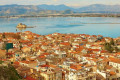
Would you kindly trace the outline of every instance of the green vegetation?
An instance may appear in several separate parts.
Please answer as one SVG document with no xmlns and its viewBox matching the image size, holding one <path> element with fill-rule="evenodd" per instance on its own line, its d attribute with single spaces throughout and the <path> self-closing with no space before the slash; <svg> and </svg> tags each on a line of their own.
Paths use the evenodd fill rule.
<svg viewBox="0 0 120 80">
<path fill-rule="evenodd" d="M 109 44 L 113 46 L 115 45 L 115 43 L 113 39 L 114 38 L 112 38 Z"/>
<path fill-rule="evenodd" d="M 6 38 L 5 35 L 5 33 L 3 33 L 2 36 L 2 38 Z"/>
<path fill-rule="evenodd" d="M 118 52 L 120 50 L 116 47 L 115 43 L 116 44 L 113 39 L 112 37 L 111 40 L 108 44 L 107 42 L 104 44 L 105 50 L 109 51 L 111 54 L 113 51 Z"/>
<path fill-rule="evenodd" d="M 4 66 L 0 66 L 0 80 L 16 80 L 21 79 L 21 78 L 15 69 L 12 65 L 8 65 L 8 67 Z"/>
<path fill-rule="evenodd" d="M 112 53 L 114 49 L 113 48 L 110 43 L 105 43 L 104 48 L 105 46 L 105 49 L 111 53 Z"/>
<path fill-rule="evenodd" d="M 4 63 L 2 62 L 5 62 L 0 60 L 0 64 Z"/>
<path fill-rule="evenodd" d="M 25 61 L 27 59 L 24 57 L 20 60 Z"/>
</svg>

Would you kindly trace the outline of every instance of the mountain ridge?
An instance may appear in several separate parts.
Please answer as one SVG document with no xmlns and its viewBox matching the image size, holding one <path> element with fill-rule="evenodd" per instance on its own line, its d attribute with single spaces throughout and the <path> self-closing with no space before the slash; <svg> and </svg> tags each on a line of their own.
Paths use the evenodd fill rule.
<svg viewBox="0 0 120 80">
<path fill-rule="evenodd" d="M 63 5 L 65 4 L 57 5 L 49 5 L 45 4 L 37 5 L 24 5 L 12 4 L 10 5 L 0 5 L 0 16 L 4 16 L 17 15 L 29 15 L 27 14 L 32 15 L 39 15 L 43 14 L 41 15 L 50 14 L 66 14 L 81 13 L 120 13 L 120 5 L 112 5 L 96 4 L 90 5 L 78 8 L 74 8 L 69 6 Z"/>
</svg>

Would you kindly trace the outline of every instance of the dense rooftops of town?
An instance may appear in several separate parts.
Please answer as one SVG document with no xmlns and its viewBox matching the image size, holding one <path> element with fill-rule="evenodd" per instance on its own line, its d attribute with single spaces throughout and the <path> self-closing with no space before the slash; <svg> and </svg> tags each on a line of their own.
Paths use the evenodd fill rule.
<svg viewBox="0 0 120 80">
<path fill-rule="evenodd" d="M 24 31 L 26 32 L 20 32 L 14 33 L 10 32 L 0 33 L 0 60 L 4 62 L 0 65 L 7 65 L 7 64 L 12 62 L 12 64 L 16 69 L 20 76 L 21 76 L 27 80 L 31 79 L 34 80 L 47 80 L 51 79 L 56 80 L 72 80 L 70 79 L 77 80 L 86 80 L 84 79 L 90 80 L 88 79 L 95 80 L 101 78 L 102 80 L 109 79 L 119 79 L 120 77 L 120 51 L 119 53 L 120 45 L 120 37 L 116 38 L 104 37 L 102 35 L 98 35 L 78 34 L 67 34 L 55 33 L 47 35 L 41 35 L 28 31 Z"/>
</svg>

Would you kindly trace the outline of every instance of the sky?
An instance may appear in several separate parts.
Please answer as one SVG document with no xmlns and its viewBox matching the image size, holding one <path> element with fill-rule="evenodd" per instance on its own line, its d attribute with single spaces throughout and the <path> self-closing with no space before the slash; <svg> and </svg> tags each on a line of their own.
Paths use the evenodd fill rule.
<svg viewBox="0 0 120 80">
<path fill-rule="evenodd" d="M 0 5 L 6 5 L 13 4 L 28 5 L 34 5 L 47 4 L 52 5 L 50 4 L 55 5 L 64 4 L 68 6 L 77 6 L 75 7 L 80 6 L 84 6 L 94 4 L 99 4 L 114 5 L 120 5 L 120 0 L 1 0 L 0 3 Z"/>
</svg>

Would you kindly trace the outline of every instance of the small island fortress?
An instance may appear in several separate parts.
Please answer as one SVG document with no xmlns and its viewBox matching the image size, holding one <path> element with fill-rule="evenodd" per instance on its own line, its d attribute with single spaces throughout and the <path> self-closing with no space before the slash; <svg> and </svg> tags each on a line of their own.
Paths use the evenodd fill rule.
<svg viewBox="0 0 120 80">
<path fill-rule="evenodd" d="M 37 26 L 28 26 L 24 24 L 20 23 L 15 27 L 18 28 L 33 28 Z"/>
<path fill-rule="evenodd" d="M 17 28 L 26 28 L 27 26 L 27 25 L 20 23 L 17 25 Z"/>
</svg>

